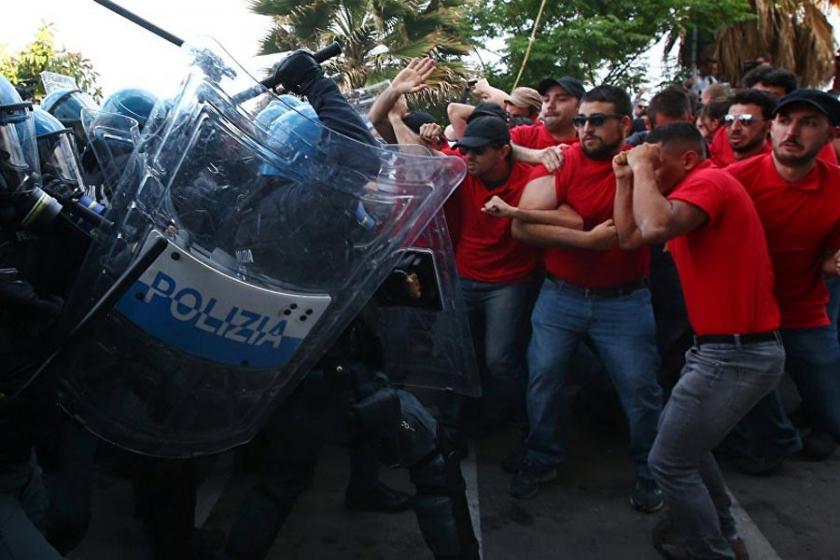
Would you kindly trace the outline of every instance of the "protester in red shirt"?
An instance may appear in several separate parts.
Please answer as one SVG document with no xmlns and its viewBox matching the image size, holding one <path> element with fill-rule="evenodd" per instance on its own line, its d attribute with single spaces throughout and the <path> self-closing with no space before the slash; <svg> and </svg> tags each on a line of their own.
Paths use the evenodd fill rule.
<svg viewBox="0 0 840 560">
<path fill-rule="evenodd" d="M 532 303 L 532 279 L 537 263 L 538 251 L 513 238 L 510 231 L 511 219 L 491 216 L 482 210 L 492 198 L 514 205 L 518 204 L 532 167 L 512 160 L 509 130 L 505 121 L 497 116 L 481 116 L 470 120 L 463 138 L 454 145 L 467 163 L 467 176 L 446 204 L 446 215 L 452 229 L 459 232 L 455 245 L 455 257 L 462 290 L 468 309 L 477 355 L 485 377 L 482 417 L 484 423 L 493 426 L 524 412 L 524 388 L 527 375 L 524 352 Z M 580 219 L 572 213 L 567 225 L 578 226 Z"/>
<path fill-rule="evenodd" d="M 758 155 L 770 153 L 772 145 L 769 135 L 773 111 L 779 99 L 766 90 L 755 88 L 741 91 L 732 98 L 732 103 L 728 112 L 721 120 L 722 127 L 718 129 L 712 138 L 710 146 L 711 159 L 718 167 L 725 167 L 733 163 Z M 818 158 L 827 163 L 837 165 L 838 161 L 833 144 L 828 142 L 819 152 Z"/>
<path fill-rule="evenodd" d="M 735 162 L 764 153 L 768 150 L 768 136 L 773 110 L 778 100 L 767 92 L 753 89 L 740 91 L 734 96 L 728 112 L 721 120 L 722 128 L 714 135 L 710 148 L 711 158 L 717 166 L 724 167 Z"/>
<path fill-rule="evenodd" d="M 690 124 L 678 123 L 655 129 L 647 143 L 613 159 L 617 181 L 615 219 L 620 245 L 630 248 L 667 241 L 681 279 L 690 321 L 696 335 L 681 375 L 663 411 L 658 434 L 649 457 L 651 470 L 665 494 L 672 515 L 654 529 L 654 546 L 669 557 L 724 558 L 747 556 L 745 546 L 737 533 L 726 488 L 711 452 L 730 430 L 763 396 L 773 389 L 783 373 L 784 354 L 779 333 L 780 315 L 773 294 L 773 273 L 763 228 L 751 199 L 737 181 L 705 159 L 705 142 L 699 131 Z"/>
<path fill-rule="evenodd" d="M 753 199 L 765 230 L 775 273 L 775 293 L 781 313 L 782 336 L 787 354 L 786 369 L 796 383 L 806 411 L 813 420 L 813 434 L 829 433 L 835 441 L 840 440 L 840 349 L 835 328 L 831 324 L 826 312 L 828 297 L 823 275 L 838 276 L 840 267 L 840 168 L 821 161 L 817 154 L 834 139 L 835 128 L 840 122 L 840 101 L 818 90 L 799 89 L 784 97 L 777 106 L 771 129 L 772 153 L 729 166 L 726 170 L 742 184 Z M 771 435 L 762 441 L 767 458 L 778 464 L 789 451 L 781 437 L 788 424 L 776 396 L 772 404 L 770 395 L 742 423 L 748 432 Z"/>
<path fill-rule="evenodd" d="M 613 381 L 628 418 L 631 437 L 630 450 L 638 480 L 630 501 L 639 511 L 657 511 L 664 502 L 647 466 L 647 456 L 654 438 L 661 405 L 661 391 L 655 379 L 659 361 L 655 340 L 655 327 L 646 279 L 649 255 L 646 249 L 627 251 L 618 248 L 612 217 L 616 183 L 610 159 L 621 150 L 631 124 L 632 104 L 626 92 L 613 86 L 598 86 L 584 95 L 575 124 L 579 131 L 580 143 L 566 150 L 562 168 L 557 175 L 540 176 L 528 183 L 518 208 L 499 208 L 497 212 L 514 217 L 512 227 L 513 237 L 545 249 L 546 277 L 532 315 L 532 336 L 528 356 L 529 382 L 527 400 L 529 424 L 526 460 L 511 482 L 510 494 L 525 499 L 536 494 L 540 484 L 556 477 L 558 464 L 565 460 L 566 452 L 558 427 L 562 412 L 563 378 L 581 341 L 588 338 Z M 571 228 L 557 222 L 564 202 L 583 218 L 583 230 Z"/>
<path fill-rule="evenodd" d="M 577 132 L 572 121 L 577 114 L 580 101 L 585 91 L 580 80 L 566 76 L 557 79 L 551 78 L 543 80 L 537 87 L 543 101 L 540 122 L 532 125 L 514 127 L 511 131 L 511 139 L 514 146 L 514 154 L 516 159 L 527 163 L 542 164 L 552 173 L 562 165 L 562 147 L 577 143 Z"/>
</svg>

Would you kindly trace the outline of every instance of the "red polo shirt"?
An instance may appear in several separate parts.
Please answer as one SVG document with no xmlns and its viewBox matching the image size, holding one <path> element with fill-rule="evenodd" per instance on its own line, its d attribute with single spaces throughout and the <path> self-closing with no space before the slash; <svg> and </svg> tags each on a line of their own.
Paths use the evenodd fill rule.
<svg viewBox="0 0 840 560">
<path fill-rule="evenodd" d="M 798 183 L 789 183 L 776 172 L 772 153 L 730 165 L 726 170 L 744 186 L 753 200 L 765 230 L 775 274 L 775 293 L 781 312 L 782 328 L 806 328 L 828 325 L 829 321 L 825 307 L 829 297 L 823 280 L 822 263 L 825 251 L 840 249 L 840 167 L 817 160 L 813 170 Z"/>
<path fill-rule="evenodd" d="M 717 166 L 722 168 L 727 166 L 736 162 L 735 154 L 731 146 L 725 127 L 721 126 L 716 132 L 710 146 L 710 157 Z M 835 165 L 839 165 L 834 147 L 831 143 L 827 143 L 819 153 L 817 157 L 823 161 Z M 769 153 L 772 149 L 772 141 L 768 138 L 763 154 Z"/>
<path fill-rule="evenodd" d="M 532 125 L 524 125 L 515 127 L 510 130 L 511 140 L 514 144 L 533 149 L 543 149 L 552 146 L 562 144 L 570 145 L 578 142 L 577 137 L 568 140 L 558 141 L 554 138 L 546 128 L 544 122 L 541 121 Z"/>
<path fill-rule="evenodd" d="M 638 250 L 626 251 L 617 246 L 605 251 L 554 248 L 545 250 L 545 266 L 548 273 L 578 286 L 595 289 L 616 288 L 647 276 L 649 271 L 649 250 L 646 246 Z M 591 159 L 585 155 L 578 143 L 565 151 L 564 166 L 555 176 L 555 185 L 558 204 L 569 204 L 584 220 L 584 229 L 588 230 L 613 217 L 613 206 L 615 195 L 615 176 L 612 169 L 611 159 L 601 161 Z M 538 167 L 544 175 L 546 169 Z M 532 178 L 538 177 L 536 172 Z"/>
<path fill-rule="evenodd" d="M 707 160 L 692 171 L 668 196 L 668 200 L 680 200 L 700 208 L 709 219 L 697 229 L 669 241 L 668 248 L 672 255 L 681 281 L 690 322 L 696 335 L 754 333 L 775 330 L 780 326 L 780 316 L 773 292 L 773 270 L 762 225 L 752 200 L 736 179 L 723 170 L 717 169 L 711 161 Z"/>
<path fill-rule="evenodd" d="M 537 263 L 537 250 L 514 239 L 510 232 L 511 219 L 490 216 L 480 210 L 495 194 L 511 205 L 518 205 L 533 166 L 515 162 L 506 184 L 490 189 L 477 177 L 467 176 L 447 202 L 445 207 L 447 219 L 453 229 L 459 232 L 455 247 L 455 258 L 459 275 L 470 280 L 498 284 L 510 284 L 525 281 L 531 277 Z"/>
</svg>

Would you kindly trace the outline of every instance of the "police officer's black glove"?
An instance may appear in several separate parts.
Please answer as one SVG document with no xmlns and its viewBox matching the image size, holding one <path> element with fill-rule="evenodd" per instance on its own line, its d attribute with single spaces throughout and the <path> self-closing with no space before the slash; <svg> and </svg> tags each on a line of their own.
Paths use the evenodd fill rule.
<svg viewBox="0 0 840 560">
<path fill-rule="evenodd" d="M 1 268 L 0 273 L 0 304 L 10 308 L 32 313 L 38 317 L 49 319 L 57 317 L 63 307 L 63 300 L 57 296 L 49 296 L 43 299 L 36 293 L 32 285 L 21 276 L 16 268 Z"/>
<path fill-rule="evenodd" d="M 324 75 L 321 67 L 310 52 L 303 50 L 296 50 L 280 62 L 275 68 L 275 77 L 284 88 L 294 93 L 301 95 L 305 95 L 311 86 Z"/>
</svg>

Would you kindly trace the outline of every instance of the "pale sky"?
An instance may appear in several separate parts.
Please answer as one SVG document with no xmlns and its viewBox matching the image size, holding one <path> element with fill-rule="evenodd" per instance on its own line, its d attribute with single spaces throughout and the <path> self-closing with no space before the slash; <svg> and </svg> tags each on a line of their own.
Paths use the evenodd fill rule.
<svg viewBox="0 0 840 560">
<path fill-rule="evenodd" d="M 184 62 L 179 49 L 90 0 L 30 0 L 26 3 L 7 0 L 0 21 L 0 44 L 13 54 L 32 39 L 42 20 L 53 23 L 58 44 L 72 51 L 79 51 L 93 62 L 94 67 L 100 74 L 99 83 L 106 95 L 122 87 L 145 87 L 157 95 L 167 97 L 174 94 L 184 74 Z M 270 18 L 253 14 L 248 10 L 249 0 L 116 0 L 119 4 L 185 40 L 205 35 L 216 38 L 250 73 L 260 75 L 274 60 L 256 56 L 260 41 L 270 27 Z M 662 70 L 661 47 L 653 47 L 648 55 L 651 84 L 657 83 Z M 840 36 L 840 20 L 835 12 L 831 18 L 836 37 Z M 482 52 L 483 60 L 492 61 L 495 57 L 491 52 Z"/>
<path fill-rule="evenodd" d="M 178 48 L 90 0 L 30 0 L 26 2 L 13 2 L 9 0 L 3 8 L 0 20 L 0 43 L 14 54 L 32 39 L 42 20 L 53 23 L 56 42 L 71 51 L 78 51 L 91 60 L 96 71 L 100 74 L 99 83 L 106 95 L 122 87 L 144 87 L 161 96 L 165 96 L 178 85 L 184 76 L 183 59 Z M 123 7 L 151 21 L 160 27 L 185 40 L 205 35 L 215 38 L 249 71 L 256 72 L 271 65 L 269 60 L 254 60 L 260 43 L 270 26 L 270 18 L 253 14 L 248 10 L 248 0 L 115 0 Z"/>
</svg>

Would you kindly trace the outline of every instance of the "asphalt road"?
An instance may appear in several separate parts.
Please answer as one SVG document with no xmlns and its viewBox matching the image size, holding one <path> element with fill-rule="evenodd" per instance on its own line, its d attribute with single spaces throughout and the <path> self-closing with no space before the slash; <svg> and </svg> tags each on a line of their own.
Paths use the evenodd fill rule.
<svg viewBox="0 0 840 560">
<path fill-rule="evenodd" d="M 642 560 L 659 558 L 650 544 L 650 532 L 660 514 L 646 515 L 633 511 L 628 502 L 633 481 L 623 429 L 613 427 L 597 428 L 578 421 L 571 431 L 572 453 L 558 480 L 545 486 L 535 498 L 525 501 L 513 500 L 506 491 L 509 478 L 498 465 L 516 439 L 513 429 L 473 441 L 471 456 L 464 464 L 485 560 L 506 559 L 625 559 Z M 755 560 L 792 559 L 837 560 L 840 550 L 840 456 L 819 464 L 790 459 L 779 473 L 759 479 L 741 474 L 723 462 L 725 477 L 736 500 L 744 508 L 738 512 L 742 532 Z M 417 530 L 413 514 L 358 514 L 343 509 L 342 500 L 350 465 L 346 450 L 326 447 L 317 470 L 314 490 L 303 497 L 275 544 L 268 558 L 365 559 L 431 559 Z M 88 537 L 69 558 L 147 560 L 150 556 L 139 521 L 131 515 L 131 494 L 128 482 L 102 473 L 98 480 L 93 521 Z M 197 519 L 206 526 L 227 530 L 235 514 L 244 491 L 254 483 L 254 476 L 233 474 L 229 454 L 217 461 L 201 489 Z M 383 478 L 393 486 L 410 491 L 406 472 L 382 471 Z"/>
</svg>

